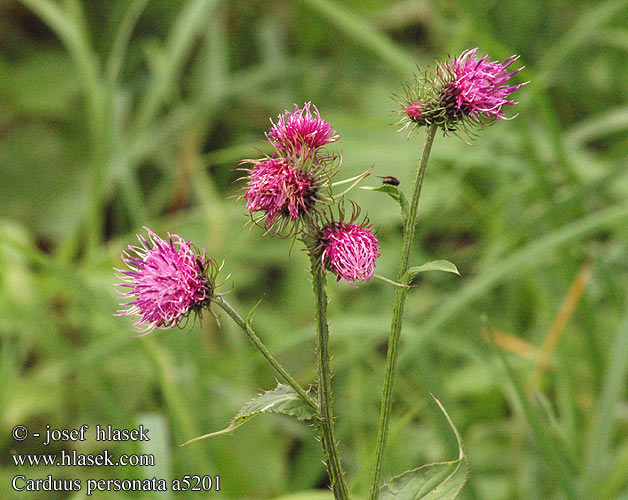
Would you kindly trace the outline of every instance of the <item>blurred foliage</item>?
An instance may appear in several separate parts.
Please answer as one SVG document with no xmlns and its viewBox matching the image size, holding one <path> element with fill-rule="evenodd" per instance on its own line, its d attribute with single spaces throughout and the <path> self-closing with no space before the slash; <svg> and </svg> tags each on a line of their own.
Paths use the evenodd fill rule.
<svg viewBox="0 0 628 500">
<path fill-rule="evenodd" d="M 462 433 L 472 472 L 461 499 L 628 499 L 627 330 L 628 238 L 628 1 L 514 0 L 510 2 L 391 0 L 150 0 L 5 0 L 0 3 L 0 353 L 0 481 L 3 498 L 18 498 L 8 485 L 17 471 L 10 454 L 66 450 L 99 453 L 103 444 L 91 441 L 44 446 L 31 440 L 16 444 L 10 430 L 19 423 L 35 429 L 105 425 L 150 427 L 157 468 L 29 468 L 20 471 L 30 477 L 181 477 L 186 474 L 221 474 L 221 498 L 328 499 L 320 449 L 312 428 L 280 416 L 263 416 L 229 436 L 178 447 L 186 439 L 224 427 L 247 399 L 274 386 L 275 376 L 226 316 L 219 327 L 209 316 L 196 324 L 134 340 L 129 319 L 112 317 L 117 307 L 112 268 L 144 224 L 160 233 L 175 232 L 205 248 L 233 275 L 224 287 L 243 315 L 263 296 L 254 325 L 267 344 L 304 385 L 315 380 L 313 312 L 306 256 L 283 240 L 262 238 L 259 229 L 243 230 L 245 209 L 229 198 L 239 193 L 237 162 L 260 154 L 269 118 L 311 99 L 340 133 L 344 178 L 374 165 L 374 175 L 395 175 L 407 191 L 421 147 L 422 134 L 396 134 L 393 98 L 421 64 L 477 45 L 497 60 L 518 52 L 526 68 L 516 76 L 532 82 L 517 92 L 519 117 L 487 129 L 471 146 L 454 137 L 437 137 L 425 183 L 412 266 L 443 258 L 456 264 L 462 276 L 430 272 L 418 276 L 408 298 L 392 427 L 384 474 L 386 478 L 422 463 L 454 458 L 456 441 L 428 393 L 439 397 Z M 355 289 L 329 280 L 336 415 L 340 444 L 355 498 L 365 496 L 372 461 L 393 289 L 379 280 Z M 376 272 L 394 278 L 402 231 L 397 204 L 383 194 L 357 190 L 352 193 L 377 228 L 383 252 Z M 108 493 L 93 498 L 172 498 L 176 495 Z M 112 453 L 149 452 L 133 443 L 119 443 Z M 83 497 L 49 492 L 46 499 Z"/>
</svg>

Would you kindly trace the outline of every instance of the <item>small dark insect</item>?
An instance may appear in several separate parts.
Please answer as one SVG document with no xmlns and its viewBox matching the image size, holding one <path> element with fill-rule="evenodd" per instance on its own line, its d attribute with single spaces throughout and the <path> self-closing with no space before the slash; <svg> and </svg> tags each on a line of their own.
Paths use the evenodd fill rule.
<svg viewBox="0 0 628 500">
<path fill-rule="evenodd" d="M 196 257 L 196 262 L 198 266 L 201 273 L 202 275 L 205 271 L 205 268 L 203 264 L 203 263 L 199 257 Z"/>
<path fill-rule="evenodd" d="M 386 177 L 381 177 L 382 179 L 382 183 L 394 186 L 398 186 L 400 183 L 399 179 L 395 177 L 391 176 L 384 176 Z"/>
</svg>

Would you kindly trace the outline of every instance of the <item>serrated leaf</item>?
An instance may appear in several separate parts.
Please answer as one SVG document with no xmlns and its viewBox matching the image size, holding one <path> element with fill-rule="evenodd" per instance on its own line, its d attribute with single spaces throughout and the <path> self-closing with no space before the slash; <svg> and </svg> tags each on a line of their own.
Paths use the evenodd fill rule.
<svg viewBox="0 0 628 500">
<path fill-rule="evenodd" d="M 454 433 L 458 444 L 459 453 L 457 459 L 453 461 L 429 464 L 406 472 L 393 478 L 389 483 L 382 486 L 378 500 L 454 500 L 458 495 L 467 480 L 467 463 L 460 435 L 448 414 L 440 402 L 435 397 L 434 399 L 444 414 Z"/>
<path fill-rule="evenodd" d="M 405 221 L 407 217 L 408 211 L 408 203 L 406 198 L 402 191 L 397 188 L 399 187 L 388 184 L 384 184 L 378 187 L 368 186 L 361 187 L 361 189 L 372 191 L 382 192 L 387 194 L 399 203 L 403 220 Z"/>
<path fill-rule="evenodd" d="M 272 413 L 281 414 L 294 417 L 301 421 L 313 419 L 316 414 L 315 410 L 305 403 L 295 390 L 290 386 L 279 383 L 277 387 L 271 391 L 267 391 L 257 396 L 248 402 L 243 406 L 225 429 L 200 436 L 183 443 L 184 446 L 192 442 L 231 433 L 236 429 L 257 415 L 264 413 Z"/>
<path fill-rule="evenodd" d="M 433 271 L 440 271 L 452 273 L 456 274 L 460 277 L 460 274 L 456 266 L 452 263 L 446 260 L 434 260 L 426 263 L 420 266 L 415 266 L 409 269 L 406 274 L 406 282 L 410 281 L 418 274 L 422 272 Z"/>
</svg>

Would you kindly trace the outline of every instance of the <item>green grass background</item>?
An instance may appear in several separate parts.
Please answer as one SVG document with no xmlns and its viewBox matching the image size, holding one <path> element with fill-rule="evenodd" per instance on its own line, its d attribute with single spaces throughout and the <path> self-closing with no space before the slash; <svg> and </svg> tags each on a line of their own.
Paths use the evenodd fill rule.
<svg viewBox="0 0 628 500">
<path fill-rule="evenodd" d="M 188 474 L 220 474 L 222 493 L 106 493 L 91 498 L 289 498 L 303 500 L 329 498 L 320 448 L 312 428 L 279 416 L 261 416 L 229 436 L 178 447 L 186 439 L 224 427 L 245 400 L 275 385 L 275 375 L 225 314 L 219 327 L 210 317 L 187 327 L 133 339 L 130 319 L 113 317 L 117 304 L 112 267 L 121 265 L 120 254 L 145 224 L 164 236 L 169 230 L 195 242 L 223 265 L 231 300 L 244 315 L 263 296 L 253 326 L 275 354 L 305 386 L 315 380 L 313 303 L 305 254 L 285 240 L 262 238 L 259 228 L 247 233 L 245 207 L 229 198 L 238 193 L 236 162 L 259 155 L 270 118 L 311 99 L 341 135 L 342 177 L 351 177 L 374 164 L 374 175 L 395 175 L 408 193 L 423 134 L 396 133 L 395 99 L 418 66 L 477 45 L 497 60 L 517 52 L 526 67 L 514 80 L 532 82 L 516 93 L 518 118 L 491 126 L 470 145 L 457 138 L 437 136 L 425 181 L 412 264 L 448 258 L 462 274 L 424 273 L 408 296 L 391 431 L 384 472 L 386 478 L 421 464 L 455 457 L 455 439 L 428 393 L 441 399 L 463 436 L 472 474 L 460 498 L 471 500 L 628 500 L 628 321 L 626 317 L 628 273 L 628 0 L 581 2 L 562 0 L 462 1 L 382 0 L 128 0 L 3 0 L 0 4 L 0 485 L 3 498 L 84 498 L 79 494 L 11 492 L 10 479 L 19 473 L 30 477 L 176 478 Z M 372 462 L 393 287 L 377 280 L 355 288 L 329 280 L 336 415 L 340 445 L 355 499 L 365 497 Z M 142 423 L 151 429 L 151 442 L 107 446 L 114 453 L 156 453 L 156 468 L 15 468 L 10 454 L 75 449 L 83 453 L 100 453 L 102 442 L 62 443 L 45 447 L 31 439 L 19 444 L 10 437 L 14 425 L 25 424 L 32 432 L 97 424 L 131 428 Z M 401 239 L 401 223 L 395 202 L 381 194 L 355 190 L 352 195 L 377 228 L 383 251 L 376 272 L 394 278 Z M 551 360 L 536 384 L 533 374 L 544 351 Z M 554 349 L 541 349 L 550 330 L 558 341 Z M 497 336 L 503 361 L 487 340 L 487 332 Z"/>
</svg>

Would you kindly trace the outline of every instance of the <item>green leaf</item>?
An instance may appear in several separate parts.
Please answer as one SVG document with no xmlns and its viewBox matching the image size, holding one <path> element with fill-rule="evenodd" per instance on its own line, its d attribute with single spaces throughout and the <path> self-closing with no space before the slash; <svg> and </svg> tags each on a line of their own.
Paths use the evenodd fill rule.
<svg viewBox="0 0 628 500">
<path fill-rule="evenodd" d="M 264 297 L 262 296 L 250 311 L 247 316 L 245 322 L 247 325 L 251 325 L 255 312 L 258 307 L 262 302 Z"/>
<path fill-rule="evenodd" d="M 399 203 L 401 210 L 401 214 L 404 221 L 406 220 L 408 212 L 408 203 L 406 198 L 402 191 L 397 188 L 399 187 L 388 184 L 384 184 L 378 187 L 368 186 L 364 186 L 360 188 L 362 189 L 372 191 L 382 192 L 387 194 Z"/>
<path fill-rule="evenodd" d="M 456 274 L 460 277 L 460 274 L 456 266 L 452 263 L 446 260 L 434 260 L 426 263 L 420 266 L 415 266 L 409 269 L 406 274 L 406 280 L 403 281 L 409 282 L 418 274 L 422 272 L 433 271 L 440 271 L 452 273 Z"/>
<path fill-rule="evenodd" d="M 388 283 L 393 285 L 397 287 L 406 288 L 410 288 L 410 286 L 406 284 L 396 282 L 390 279 L 380 275 L 374 273 L 373 277 L 380 280 Z"/>
<path fill-rule="evenodd" d="M 182 444 L 186 445 L 192 442 L 226 434 L 230 434 L 237 428 L 257 415 L 264 413 L 273 413 L 296 417 L 299 421 L 309 420 L 315 417 L 315 410 L 305 403 L 298 394 L 292 387 L 279 383 L 277 387 L 271 391 L 267 391 L 255 397 L 244 405 L 232 420 L 228 427 L 222 430 L 203 435 L 192 439 Z"/>
<path fill-rule="evenodd" d="M 381 487 L 378 500 L 452 500 L 456 498 L 464 485 L 467 477 L 467 462 L 460 435 L 453 422 L 439 400 L 433 397 L 446 418 L 455 435 L 459 451 L 458 458 L 452 461 L 428 464 L 406 472 L 393 478 L 390 482 Z"/>
</svg>

